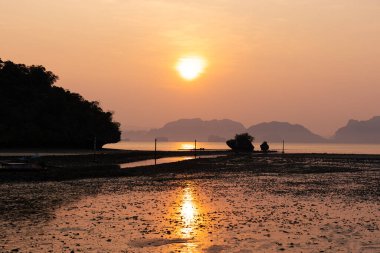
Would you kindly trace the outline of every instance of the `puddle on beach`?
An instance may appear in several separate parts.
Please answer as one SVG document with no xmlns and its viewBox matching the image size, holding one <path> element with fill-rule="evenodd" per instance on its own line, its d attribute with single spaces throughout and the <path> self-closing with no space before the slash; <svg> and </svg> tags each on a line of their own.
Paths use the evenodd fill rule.
<svg viewBox="0 0 380 253">
<path fill-rule="evenodd" d="M 207 178 L 140 178 L 93 179 L 61 183 L 22 184 L 18 189 L 26 194 L 37 189 L 47 194 L 41 204 L 41 210 L 50 203 L 48 198 L 66 197 L 66 201 L 44 210 L 45 214 L 49 214 L 51 218 L 44 220 L 35 219 L 33 215 L 11 220 L 1 220 L 0 252 L 10 252 L 13 248 L 23 252 L 202 252 L 380 252 L 379 213 L 380 209 L 379 200 L 364 200 L 357 197 L 351 197 L 346 188 L 346 195 L 338 193 L 335 189 L 337 182 L 325 185 L 316 183 L 316 180 L 328 181 L 337 180 L 335 175 L 312 175 L 282 176 L 270 175 L 260 176 L 246 172 Z M 90 186 L 99 188 L 95 193 L 81 192 L 77 189 Z M 339 182 L 350 182 L 351 178 L 360 176 L 340 174 Z M 12 193 L 11 185 L 2 185 L 0 190 L 8 189 Z M 353 183 L 347 187 L 359 187 Z M 329 188 L 328 192 L 318 190 Z M 39 209 L 33 211 L 38 214 Z"/>
<path fill-rule="evenodd" d="M 193 156 L 189 156 L 169 157 L 161 158 L 154 160 L 156 159 L 150 159 L 141 161 L 125 163 L 124 164 L 120 164 L 120 168 L 122 169 L 138 167 L 143 166 L 149 166 L 157 164 L 163 164 L 177 162 L 188 160 L 203 158 L 215 158 L 223 156 L 224 155 L 205 155 L 203 156 L 196 156 L 198 157 Z"/>
</svg>

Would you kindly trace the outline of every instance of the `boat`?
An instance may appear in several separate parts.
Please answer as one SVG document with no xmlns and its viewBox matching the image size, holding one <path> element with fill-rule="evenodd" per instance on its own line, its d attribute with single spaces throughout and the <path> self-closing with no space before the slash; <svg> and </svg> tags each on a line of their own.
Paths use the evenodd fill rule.
<svg viewBox="0 0 380 253">
<path fill-rule="evenodd" d="M 4 161 L 0 161 L 0 170 L 3 171 L 29 171 L 44 170 L 45 168 L 45 167 L 39 164 L 35 163 L 22 162 Z"/>
</svg>

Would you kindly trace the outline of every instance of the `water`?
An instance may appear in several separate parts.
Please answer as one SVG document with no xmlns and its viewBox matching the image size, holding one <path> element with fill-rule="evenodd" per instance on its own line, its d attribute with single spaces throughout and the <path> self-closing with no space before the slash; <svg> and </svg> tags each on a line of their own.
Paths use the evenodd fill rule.
<svg viewBox="0 0 380 253">
<path fill-rule="evenodd" d="M 103 147 L 105 148 L 117 149 L 136 150 L 154 150 L 154 142 L 138 142 L 123 141 L 113 144 L 108 144 Z M 166 151 L 189 150 L 194 149 L 195 143 L 193 142 L 157 142 L 157 150 Z M 206 149 L 221 150 L 226 150 L 230 148 L 223 142 L 197 142 L 197 149 L 202 148 Z"/>
<path fill-rule="evenodd" d="M 349 144 L 327 143 L 285 143 L 285 153 L 325 153 L 348 154 L 380 154 L 380 144 Z M 104 146 L 104 148 L 134 150 L 154 150 L 154 142 L 130 142 L 122 141 L 115 144 L 108 144 Z M 194 142 L 157 142 L 157 149 L 163 151 L 174 151 L 184 149 L 188 149 L 189 150 L 194 148 Z M 200 148 L 216 150 L 226 150 L 230 148 L 223 142 L 197 142 L 197 148 Z M 282 143 L 269 143 L 271 151 L 272 150 L 282 151 Z M 259 143 L 254 143 L 255 150 L 259 150 Z"/>
<path fill-rule="evenodd" d="M 3 211 L 0 217 L 0 252 L 37 252 L 134 252 L 138 253 L 175 252 L 192 253 L 241 252 L 380 252 L 380 221 L 378 212 L 380 205 L 378 197 L 371 195 L 368 186 L 376 187 L 379 171 L 370 171 L 353 173 L 287 174 L 280 176 L 276 174 L 261 175 L 244 172 L 238 173 L 222 173 L 208 174 L 204 172 L 198 176 L 166 174 L 165 179 L 148 177 L 99 178 L 66 182 L 57 182 L 0 184 L 0 205 Z"/>
<path fill-rule="evenodd" d="M 137 167 L 142 166 L 148 166 L 157 164 L 161 164 L 177 162 L 188 160 L 195 159 L 195 156 L 179 156 L 175 157 L 169 157 L 156 159 L 152 159 L 134 162 L 124 163 L 125 164 L 120 164 L 120 168 L 124 169 L 129 168 Z M 207 155 L 198 157 L 196 158 L 215 158 L 221 156 L 219 155 Z"/>
</svg>

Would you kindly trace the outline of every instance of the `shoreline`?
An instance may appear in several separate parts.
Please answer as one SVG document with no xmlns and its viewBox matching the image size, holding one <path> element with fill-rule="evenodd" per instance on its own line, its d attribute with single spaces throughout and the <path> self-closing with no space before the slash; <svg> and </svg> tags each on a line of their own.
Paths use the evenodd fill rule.
<svg viewBox="0 0 380 253">
<path fill-rule="evenodd" d="M 17 247 L 21 251 L 30 249 L 31 245 L 40 252 L 61 252 L 63 247 L 69 251 L 81 252 L 94 251 L 102 251 L 113 252 L 122 250 L 151 252 L 162 251 L 181 251 L 185 242 L 193 245 L 205 237 L 209 245 L 198 246 L 201 252 L 203 248 L 215 249 L 215 245 L 222 245 L 228 252 L 234 244 L 236 249 L 246 248 L 261 252 L 262 245 L 270 245 L 265 251 L 278 252 L 286 249 L 292 251 L 314 252 L 316 248 L 327 252 L 344 246 L 354 252 L 358 252 L 358 245 L 365 249 L 378 247 L 379 220 L 377 215 L 380 201 L 380 156 L 309 154 L 235 154 L 231 152 L 224 157 L 196 159 L 179 162 L 127 169 L 121 169 L 116 165 L 95 164 L 84 166 L 78 161 L 76 166 L 52 167 L 45 171 L 35 172 L 0 173 L 0 210 L 3 214 L 0 225 L 4 228 L 1 247 L 3 251 L 10 252 Z M 182 207 L 188 205 L 199 213 L 193 216 L 195 237 L 181 241 L 183 229 L 189 226 L 183 222 Z M 243 245 L 240 240 L 235 240 L 237 233 L 240 239 L 248 236 L 258 238 Z M 78 160 L 78 156 L 50 158 Z M 135 159 L 143 154 L 137 151 Z M 364 240 L 370 243 L 361 244 Z"/>
<path fill-rule="evenodd" d="M 254 173 L 275 173 L 286 174 L 352 172 L 369 168 L 380 169 L 380 155 L 345 154 L 297 153 L 290 154 L 274 153 L 257 153 L 241 154 L 230 151 L 206 151 L 196 152 L 202 159 L 194 159 L 183 161 L 121 169 L 119 164 L 154 159 L 154 151 L 101 150 L 96 154 L 63 155 L 57 156 L 42 156 L 31 159 L 35 163 L 43 164 L 48 169 L 37 171 L 18 171 L 6 170 L 0 171 L 0 183 L 17 182 L 65 181 L 92 178 L 112 178 L 138 176 L 159 176 L 166 177 L 170 174 L 179 175 L 187 174 L 193 176 L 199 173 L 227 173 L 241 171 L 248 171 Z M 169 157 L 194 156 L 194 151 L 157 151 L 157 159 Z M 223 155 L 216 158 L 202 158 L 203 155 Z M 16 157 L 0 157 L 1 162 Z"/>
<path fill-rule="evenodd" d="M 21 157 L 30 157 L 67 156 L 79 156 L 94 155 L 94 150 L 84 149 L 35 149 L 0 149 L 0 160 L 3 160 L 4 158 Z M 95 151 L 96 155 L 132 155 L 141 154 L 145 155 L 150 154 L 154 154 L 154 150 L 121 149 L 120 149 L 103 148 Z M 375 153 L 371 153 L 331 152 L 296 152 L 288 151 L 284 153 L 286 155 L 317 155 L 350 156 L 380 156 L 380 154 Z M 178 154 L 182 155 L 183 154 L 185 155 L 194 154 L 194 149 L 179 149 L 177 150 L 157 150 L 156 152 L 162 155 L 167 156 Z M 232 153 L 236 153 L 229 149 L 202 149 L 204 148 L 195 150 L 197 154 L 209 154 Z M 283 155 L 283 153 L 279 150 L 270 150 L 266 153 L 259 150 L 255 150 L 250 154 L 272 154 Z"/>
<path fill-rule="evenodd" d="M 329 252 L 333 249 L 345 247 L 353 252 L 360 251 L 356 244 L 365 249 L 377 249 L 379 228 L 378 210 L 380 201 L 380 158 L 337 156 L 280 156 L 232 155 L 227 157 L 191 160 L 183 162 L 124 170 L 122 175 L 119 169 L 103 168 L 62 168 L 56 179 L 49 175 L 31 180 L 33 173 L 29 173 L 27 180 L 20 182 L 16 180 L 0 183 L 3 236 L 1 249 L 7 253 L 16 248 L 23 252 L 32 247 L 39 252 L 61 252 L 63 248 L 70 252 L 104 251 L 113 252 L 124 250 L 131 252 L 182 251 L 184 243 L 199 243 L 204 237 L 209 245 L 202 244 L 198 249 L 215 249 L 215 245 L 222 245 L 228 252 L 234 244 L 237 251 L 242 248 L 261 252 L 263 244 L 269 246 L 265 251 L 275 252 L 286 251 L 314 252 L 315 250 Z M 182 206 L 189 206 L 198 212 L 193 216 L 195 237 L 181 241 L 182 229 L 189 226 L 183 222 Z M 240 238 L 255 237 L 242 245 Z"/>
</svg>

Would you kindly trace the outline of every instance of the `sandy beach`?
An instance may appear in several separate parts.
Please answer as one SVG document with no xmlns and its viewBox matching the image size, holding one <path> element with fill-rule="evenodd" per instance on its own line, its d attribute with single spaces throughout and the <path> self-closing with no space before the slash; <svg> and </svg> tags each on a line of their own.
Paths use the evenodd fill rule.
<svg viewBox="0 0 380 253">
<path fill-rule="evenodd" d="M 263 155 L 259 154 L 239 155 L 230 154 L 224 157 L 198 159 L 175 163 L 122 170 L 110 159 L 91 166 L 85 166 L 71 157 L 63 158 L 72 161 L 64 166 L 54 167 L 43 173 L 20 172 L 18 180 L 3 171 L 0 187 L 0 246 L 0 252 L 285 252 L 380 252 L 380 156 L 373 155 L 279 154 Z M 59 163 L 56 157 L 44 161 L 51 165 Z M 65 170 L 68 176 L 59 180 Z M 82 173 L 77 172 L 82 166 Z"/>
</svg>

